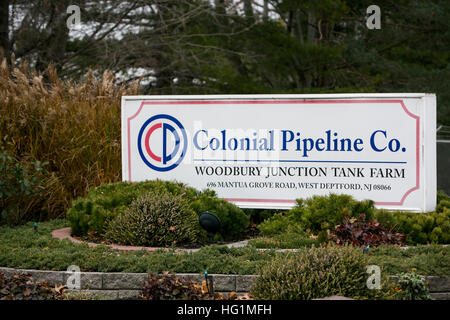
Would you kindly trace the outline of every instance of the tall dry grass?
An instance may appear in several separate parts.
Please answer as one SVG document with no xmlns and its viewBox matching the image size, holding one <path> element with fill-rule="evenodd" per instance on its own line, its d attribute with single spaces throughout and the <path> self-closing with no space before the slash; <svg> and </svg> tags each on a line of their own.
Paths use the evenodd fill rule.
<svg viewBox="0 0 450 320">
<path fill-rule="evenodd" d="M 34 219 L 64 217 L 66 209 L 75 197 L 83 196 L 90 187 L 121 180 L 121 157 L 120 104 L 122 95 L 139 94 L 139 82 L 134 83 L 128 87 L 114 85 L 114 75 L 110 72 L 105 72 L 99 80 L 90 71 L 84 81 L 62 81 L 58 77 L 55 69 L 51 65 L 47 70 L 45 80 L 43 76 L 29 69 L 25 62 L 18 68 L 10 67 L 4 58 L 0 66 L 0 140 L 7 136 L 12 143 L 11 153 L 22 162 L 27 163 L 34 161 L 48 161 L 43 200 L 34 200 L 25 213 Z"/>
</svg>

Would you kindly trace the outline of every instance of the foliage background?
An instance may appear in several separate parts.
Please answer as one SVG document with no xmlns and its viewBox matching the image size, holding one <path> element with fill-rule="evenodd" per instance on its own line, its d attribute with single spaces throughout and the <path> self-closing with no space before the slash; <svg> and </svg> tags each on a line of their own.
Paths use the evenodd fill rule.
<svg viewBox="0 0 450 320">
<path fill-rule="evenodd" d="M 41 182 L 46 186 L 41 199 L 31 199 L 25 215 L 37 220 L 62 216 L 74 197 L 85 195 L 90 187 L 120 180 L 120 99 L 121 95 L 145 94 L 333 93 L 342 92 L 430 92 L 438 94 L 438 124 L 450 125 L 450 61 L 450 2 L 435 0 L 319 0 L 176 0 L 111 0 L 99 1 L 77 0 L 5 0 L 0 3 L 0 54 L 4 57 L 0 69 L 0 139 L 8 138 L 8 152 L 26 168 L 36 161 L 48 162 L 46 175 Z M 374 3 L 381 8 L 381 30 L 370 30 L 365 26 L 366 8 Z M 81 7 L 81 24 L 70 30 L 66 24 L 68 17 L 67 8 L 70 3 Z"/>
</svg>

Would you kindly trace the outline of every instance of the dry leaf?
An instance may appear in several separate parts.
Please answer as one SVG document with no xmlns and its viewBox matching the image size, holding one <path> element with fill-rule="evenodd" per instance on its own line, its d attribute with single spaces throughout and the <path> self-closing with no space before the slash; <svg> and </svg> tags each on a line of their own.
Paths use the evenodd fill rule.
<svg viewBox="0 0 450 320">
<path fill-rule="evenodd" d="M 232 291 L 234 292 L 230 292 L 228 296 L 228 300 L 234 300 L 238 297 L 237 296 L 236 292 Z"/>
<path fill-rule="evenodd" d="M 66 285 L 56 286 L 55 284 L 55 290 L 58 294 L 62 294 L 64 292 L 65 286 Z"/>
</svg>

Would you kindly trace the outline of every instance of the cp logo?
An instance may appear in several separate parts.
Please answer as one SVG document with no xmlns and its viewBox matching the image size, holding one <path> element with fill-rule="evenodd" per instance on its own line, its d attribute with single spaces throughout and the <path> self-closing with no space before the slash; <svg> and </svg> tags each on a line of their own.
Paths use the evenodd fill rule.
<svg viewBox="0 0 450 320">
<path fill-rule="evenodd" d="M 187 139 L 185 130 L 182 124 L 175 118 L 166 114 L 159 114 L 148 119 L 141 127 L 138 138 L 138 148 L 140 156 L 146 165 L 157 171 L 168 171 L 173 169 L 180 164 L 185 155 L 187 147 Z"/>
</svg>

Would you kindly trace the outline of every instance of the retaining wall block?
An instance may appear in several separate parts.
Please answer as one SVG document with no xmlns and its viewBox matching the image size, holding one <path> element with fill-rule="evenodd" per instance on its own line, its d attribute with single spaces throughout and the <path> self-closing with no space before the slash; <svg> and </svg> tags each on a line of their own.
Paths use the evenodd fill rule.
<svg viewBox="0 0 450 320">
<path fill-rule="evenodd" d="M 21 273 L 29 273 L 35 281 L 43 282 L 47 282 L 52 285 L 60 285 L 65 284 L 63 272 L 55 271 L 50 271 L 30 270 L 21 270 Z"/>
<path fill-rule="evenodd" d="M 450 276 L 427 276 L 426 279 L 429 289 L 430 292 L 450 292 Z"/>
<path fill-rule="evenodd" d="M 7 277 L 11 277 L 14 273 L 18 273 L 16 269 L 3 267 L 0 267 L 0 272 L 4 274 Z"/>
<path fill-rule="evenodd" d="M 125 289 L 140 290 L 144 282 L 147 278 L 148 274 L 138 273 L 103 273 L 103 289 Z"/>
<path fill-rule="evenodd" d="M 141 294 L 140 290 L 118 290 L 118 294 L 117 299 L 122 300 L 137 300 L 140 298 L 140 294 Z"/>
<path fill-rule="evenodd" d="M 175 276 L 179 279 L 184 278 L 184 279 L 193 281 L 193 282 L 201 284 L 204 279 L 205 281 L 204 275 L 200 274 L 191 274 L 185 273 L 187 274 L 175 274 Z"/>
<path fill-rule="evenodd" d="M 213 275 L 214 285 L 215 291 L 221 292 L 222 291 L 227 292 L 236 291 L 236 276 L 224 275 Z"/>
<path fill-rule="evenodd" d="M 237 276 L 236 277 L 236 292 L 249 292 L 253 283 L 258 276 L 256 275 L 239 275 Z"/>
<path fill-rule="evenodd" d="M 450 292 L 443 292 L 439 293 L 430 293 L 431 298 L 434 300 L 450 300 Z"/>
<path fill-rule="evenodd" d="M 97 272 L 81 272 L 80 275 L 80 284 L 81 288 L 79 289 L 88 290 L 99 290 L 103 288 L 102 280 L 103 276 L 103 273 Z M 69 280 L 69 277 L 75 274 L 68 272 L 64 272 L 64 284 L 67 284 L 67 280 Z"/>
<path fill-rule="evenodd" d="M 117 299 L 118 297 L 119 290 L 81 290 L 73 289 L 71 290 L 67 290 L 71 293 L 79 293 L 84 295 L 93 296 L 98 296 L 102 301 L 102 298 Z"/>
</svg>

